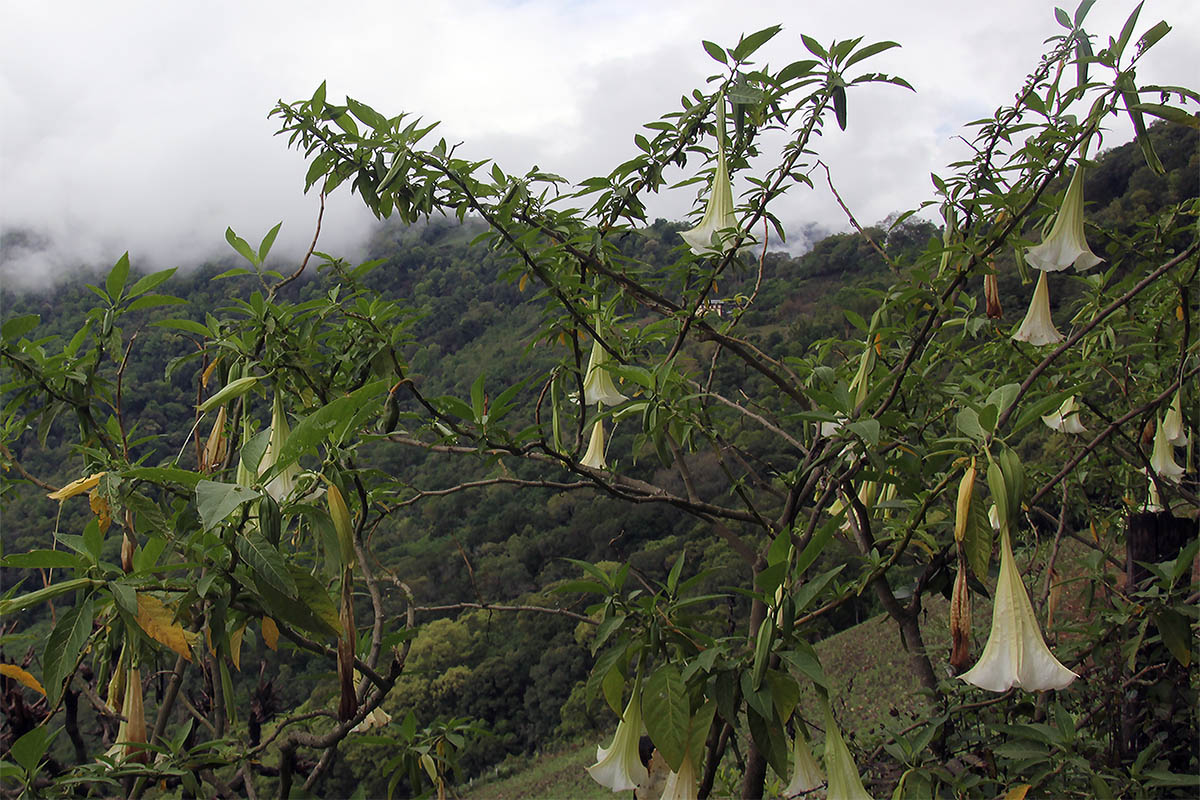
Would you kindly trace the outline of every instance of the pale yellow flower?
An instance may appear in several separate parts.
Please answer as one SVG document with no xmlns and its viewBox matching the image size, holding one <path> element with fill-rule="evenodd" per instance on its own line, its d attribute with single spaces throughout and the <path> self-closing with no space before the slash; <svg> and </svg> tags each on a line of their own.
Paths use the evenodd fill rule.
<svg viewBox="0 0 1200 800">
<path fill-rule="evenodd" d="M 588 448 L 580 462 L 584 466 L 590 467 L 594 469 L 605 469 L 607 466 L 605 458 L 605 439 L 602 421 L 597 420 L 593 426 Z"/>
<path fill-rule="evenodd" d="M 1050 428 L 1057 431 L 1070 434 L 1086 433 L 1086 429 L 1079 420 L 1075 396 L 1069 396 L 1060 406 L 1058 410 L 1049 415 L 1041 416 L 1042 421 Z"/>
<path fill-rule="evenodd" d="M 1060 342 L 1064 338 L 1054 325 L 1050 310 L 1047 277 L 1046 272 L 1041 272 L 1027 313 L 1019 328 L 1011 337 L 1015 340 L 1022 341 L 1038 346 Z"/>
<path fill-rule="evenodd" d="M 1089 250 L 1085 237 L 1083 219 L 1083 165 L 1078 165 L 1075 170 L 1052 228 L 1041 244 L 1026 251 L 1025 258 L 1030 265 L 1042 271 L 1059 271 L 1073 265 L 1077 271 L 1084 271 L 1104 261 Z"/>
<path fill-rule="evenodd" d="M 959 676 L 963 680 L 988 691 L 1003 692 L 1015 686 L 1031 692 L 1065 688 L 1078 676 L 1058 661 L 1046 645 L 1025 588 L 1017 571 L 1006 524 L 1001 531 L 1001 553 L 1000 570 L 994 597 L 992 625 L 988 640 L 978 661 L 971 669 Z"/>
<path fill-rule="evenodd" d="M 790 782 L 783 791 L 785 797 L 794 797 L 816 789 L 824 784 L 824 777 L 813 756 L 811 748 L 798 723 L 793 748 L 793 770 Z"/>
<path fill-rule="evenodd" d="M 588 768 L 589 775 L 600 784 L 616 792 L 633 790 L 647 779 L 648 771 L 641 761 L 638 747 L 642 725 L 639 692 L 639 687 L 635 685 L 634 691 L 626 707 L 609 748 L 597 747 L 597 763 Z"/>
<path fill-rule="evenodd" d="M 1164 421 L 1160 418 L 1157 425 L 1150 462 L 1153 469 L 1162 479 L 1177 483 L 1184 472 L 1183 468 L 1175 462 L 1173 448 Z"/>
<path fill-rule="evenodd" d="M 602 366 L 608 359 L 607 351 L 598 341 L 594 341 L 583 385 L 584 393 L 584 400 L 587 405 L 599 404 L 613 406 L 625 402 L 628 398 L 618 391 L 612 379 L 611 373 Z"/>
</svg>

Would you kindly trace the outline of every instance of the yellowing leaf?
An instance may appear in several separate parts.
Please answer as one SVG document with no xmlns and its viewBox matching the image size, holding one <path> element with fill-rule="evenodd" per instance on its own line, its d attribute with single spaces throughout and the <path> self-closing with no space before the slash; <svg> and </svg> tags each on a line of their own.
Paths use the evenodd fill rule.
<svg viewBox="0 0 1200 800">
<path fill-rule="evenodd" d="M 111 524 L 111 511 L 110 506 L 106 498 L 101 495 L 97 487 L 89 492 L 89 504 L 93 513 L 97 516 L 98 520 L 99 529 L 102 534 L 106 533 Z"/>
<path fill-rule="evenodd" d="M 519 280 L 518 288 L 520 292 L 524 291 L 527 284 L 528 278 L 528 273 L 523 273 Z"/>
<path fill-rule="evenodd" d="M 1023 800 L 1031 787 L 1029 784 L 1021 784 L 1010 789 L 1004 796 L 1004 800 Z"/>
<path fill-rule="evenodd" d="M 44 696 L 45 690 L 37 679 L 27 671 L 20 667 L 13 664 L 0 664 L 0 674 L 10 678 L 36 691 Z"/>
<path fill-rule="evenodd" d="M 229 646 L 231 658 L 236 670 L 240 671 L 240 651 L 243 639 L 243 635 L 246 629 L 246 623 L 245 623 L 232 633 L 229 638 Z"/>
<path fill-rule="evenodd" d="M 268 616 L 264 616 L 261 621 L 261 631 L 264 642 L 271 650 L 278 651 L 278 643 L 279 631 L 273 619 Z"/>
<path fill-rule="evenodd" d="M 137 622 L 146 634 L 188 660 L 192 660 L 190 649 L 200 639 L 197 633 L 186 631 L 181 625 L 174 621 L 174 612 L 154 596 L 144 593 L 137 593 Z"/>
<path fill-rule="evenodd" d="M 207 367 L 202 374 L 202 387 L 207 388 L 209 382 L 212 374 L 219 363 L 221 359 L 217 356 Z"/>
<path fill-rule="evenodd" d="M 94 473 L 86 478 L 80 478 L 66 485 L 60 489 L 47 495 L 48 499 L 58 500 L 60 503 L 65 500 L 77 495 L 89 492 L 97 486 L 101 477 L 106 473 L 104 472 Z"/>
</svg>

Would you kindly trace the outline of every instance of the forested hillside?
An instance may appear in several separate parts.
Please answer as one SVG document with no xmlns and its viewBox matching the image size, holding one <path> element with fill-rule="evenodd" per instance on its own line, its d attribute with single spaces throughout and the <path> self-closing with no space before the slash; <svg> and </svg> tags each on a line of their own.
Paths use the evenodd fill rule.
<svg viewBox="0 0 1200 800">
<path fill-rule="evenodd" d="M 624 503 L 566 471 L 553 481 L 532 468 L 503 466 L 487 453 L 445 459 L 430 449 L 398 446 L 421 410 L 419 399 L 393 390 L 354 456 L 354 469 L 402 476 L 403 489 L 375 500 L 392 510 L 364 532 L 390 620 L 417 611 L 420 622 L 403 673 L 382 706 L 398 722 L 411 712 L 418 727 L 441 721 L 474 739 L 460 754 L 461 778 L 477 774 L 511 754 L 528 753 L 612 727 L 613 718 L 592 674 L 596 626 L 582 620 L 594 599 L 579 592 L 580 561 L 630 565 L 631 582 L 661 585 L 684 553 L 683 579 L 697 577 L 696 594 L 720 596 L 705 607 L 709 619 L 726 620 L 730 632 L 749 612 L 751 597 L 728 589 L 744 581 L 746 566 L 707 523 L 665 503 Z M 297 305 L 370 293 L 405 306 L 393 320 L 395 352 L 423 397 L 471 397 L 477 377 L 485 375 L 483 404 L 495 403 L 491 386 L 508 386 L 508 375 L 552 375 L 568 339 L 545 335 L 541 287 L 481 238 L 486 224 L 470 215 L 465 221 L 383 222 L 374 230 L 363 265 L 328 259 L 281 289 L 275 299 Z M 896 224 L 829 236 L 799 257 L 769 251 L 717 279 L 707 313 L 716 320 L 739 316 L 738 336 L 798 370 L 800 359 L 819 355 L 830 367 L 856 363 L 862 350 L 841 350 L 844 338 L 861 337 L 885 291 L 900 274 L 911 277 L 918 257 L 943 249 L 943 229 L 914 215 Z M 131 464 L 196 470 L 213 422 L 196 414 L 208 375 L 216 386 L 227 381 L 229 361 L 213 364 L 196 331 L 166 320 L 189 320 L 212 327 L 215 318 L 262 316 L 263 285 L 233 259 L 172 275 L 152 291 L 180 299 L 149 302 L 122 318 L 101 358 L 126 359 L 107 387 L 119 396 Z M 3 556 L 56 547 L 54 534 L 81 535 L 95 515 L 87 502 L 57 502 L 46 495 L 85 473 L 79 431 L 114 423 L 75 414 L 66 404 L 56 418 L 19 432 L 15 403 L 4 411 L 10 447 L 0 454 L 3 465 Z M 1198 195 L 1200 149 L 1195 127 L 1158 125 L 1150 132 L 1167 174 L 1153 175 L 1135 142 L 1099 154 L 1086 177 L 1088 239 L 1098 256 L 1126 245 L 1146 219 Z M 229 684 L 255 725 L 267 731 L 279 710 L 321 709 L 339 690 L 326 659 L 283 641 L 275 651 L 252 624 L 240 640 L 240 664 Z M 627 478 L 735 504 L 727 463 L 702 448 L 685 455 L 685 474 L 646 437 L 635 414 L 609 424 L 609 465 Z M 80 327 L 109 325 L 85 282 L 103 284 L 105 270 L 40 292 L 16 293 L 0 287 L 4 322 L 36 314 L 39 323 L 26 334 L 47 354 L 59 353 Z M 361 780 L 371 797 L 386 792 L 390 774 L 372 768 L 388 758 L 387 744 L 354 734 L 343 743 L 324 791 L 343 797 Z M 769 485 L 783 469 L 785 444 L 763 428 L 746 425 L 721 443 L 740 471 L 731 482 Z M 715 359 L 713 342 L 689 341 L 677 357 L 700 376 L 715 362 L 707 388 L 730 399 L 759 394 L 767 379 L 740 361 Z M 660 220 L 621 236 L 616 257 L 665 269 L 679 256 L 683 224 Z M 27 664 L 53 626 L 49 609 L 36 606 L 6 625 L 0 661 Z M 1004 311 L 1001 333 L 1020 321 L 1030 287 L 1010 249 L 995 254 Z M 863 592 L 812 622 L 810 636 L 828 636 L 884 610 L 873 593 Z M 865 562 L 850 538 L 837 537 L 821 553 L 814 572 Z M 3 591 L 35 589 L 47 581 L 47 571 L 10 565 L 3 569 Z M 1074 307 L 1096 288 L 1082 275 L 1054 290 L 1054 309 Z M 393 356 L 382 347 L 375 352 L 347 351 L 335 368 L 347 376 Z M 626 330 L 650 330 L 655 320 L 636 304 L 617 298 L 614 311 Z M 271 397 L 246 394 L 249 428 L 266 429 L 272 416 Z M 121 563 L 122 519 L 113 519 L 100 560 Z M 89 740 L 113 735 L 93 710 L 81 706 L 81 733 Z M 183 693 L 199 709 L 214 702 L 210 674 Z M 1 367 L 8 405 L 22 366 L 6 359 Z M 170 670 L 174 656 L 160 652 L 141 674 Z M 535 484 L 518 493 L 492 480 L 497 474 Z M 947 567 L 933 580 L 948 597 L 953 577 Z M 368 597 L 354 597 L 360 619 L 370 618 Z M 465 440 L 447 431 L 441 447 L 465 446 Z M 495 720 L 479 736 L 465 721 Z M 564 439 L 586 441 L 582 420 Z M 983 307 L 982 284 L 963 287 Z M 442 495 L 442 491 L 471 480 L 479 487 Z M 10 718 L 7 743 L 26 731 Z M 516 421 L 510 427 L 535 424 L 527 407 Z M 133 274 L 152 271 L 132 253 Z M 305 334 L 299 327 L 279 329 L 281 339 Z M 66 737 L 56 745 L 59 758 L 70 760 Z M 305 455 L 301 467 L 319 472 L 321 463 Z M 627 380 L 619 388 L 636 399 L 639 390 Z M 295 265 L 267 262 L 285 276 Z M 517 614 L 518 605 L 552 610 Z M 1125 263 L 1108 280 L 1122 279 Z"/>
</svg>

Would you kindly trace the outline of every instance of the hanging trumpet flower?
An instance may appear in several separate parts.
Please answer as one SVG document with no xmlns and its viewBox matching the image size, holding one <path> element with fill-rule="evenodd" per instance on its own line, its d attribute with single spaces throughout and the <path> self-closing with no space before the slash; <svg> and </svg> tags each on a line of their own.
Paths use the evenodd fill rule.
<svg viewBox="0 0 1200 800">
<path fill-rule="evenodd" d="M 597 747 L 597 763 L 588 768 L 589 775 L 600 784 L 616 792 L 633 790 L 647 779 L 648 773 L 640 758 L 638 745 L 641 734 L 642 724 L 640 705 L 640 685 L 635 683 L 634 690 L 623 714 L 609 748 Z"/>
<path fill-rule="evenodd" d="M 602 421 L 597 420 L 593 426 L 589 445 L 580 463 L 585 466 L 595 469 L 603 469 L 607 468 L 605 457 L 605 439 Z"/>
<path fill-rule="evenodd" d="M 1047 272 L 1041 272 L 1027 313 L 1019 328 L 1012 336 L 1013 340 L 1022 341 L 1038 346 L 1060 342 L 1064 338 L 1054 325 L 1050 309 L 1047 276 Z"/>
<path fill-rule="evenodd" d="M 1178 390 L 1175 394 L 1171 405 L 1163 421 L 1164 434 L 1171 446 L 1184 447 L 1188 445 L 1188 438 L 1184 427 L 1181 406 L 1181 394 L 1182 390 Z"/>
<path fill-rule="evenodd" d="M 980 659 L 971 669 L 959 676 L 963 680 L 988 691 L 1003 692 L 1015 686 L 1031 692 L 1065 688 L 1078 676 L 1058 661 L 1046 646 L 1026 590 L 1016 569 L 1007 524 L 1001 522 L 1001 559 L 999 576 L 994 597 L 992 628 Z"/>
<path fill-rule="evenodd" d="M 611 373 L 602 366 L 608 359 L 608 354 L 599 341 L 594 341 L 583 386 L 585 403 L 589 405 L 596 404 L 614 406 L 624 402 L 629 399 L 618 391 L 612 379 Z"/>
<path fill-rule="evenodd" d="M 1024 260 L 1036 269 L 1044 271 L 1061 271 L 1072 265 L 1078 272 L 1089 269 L 1104 261 L 1089 250 L 1085 237 L 1083 218 L 1083 180 L 1084 168 L 1081 162 L 1075 170 L 1052 228 L 1041 244 L 1026 251 Z"/>
<path fill-rule="evenodd" d="M 679 233 L 695 255 L 720 255 L 728 251 L 738 237 L 731 182 L 728 172 L 725 153 L 725 100 L 722 96 L 718 102 L 717 131 L 717 163 L 705 212 L 699 225 L 687 231 Z"/>
<path fill-rule="evenodd" d="M 260 475 L 274 466 L 290 433 L 281 396 L 276 392 L 273 402 L 270 432 L 267 446 L 263 454 L 259 468 Z M 277 502 L 282 503 L 295 489 L 300 473 L 298 465 L 293 463 L 267 483 L 266 491 Z"/>
<path fill-rule="evenodd" d="M 1160 418 L 1157 422 L 1157 428 L 1154 438 L 1152 455 L 1150 460 L 1152 468 L 1162 479 L 1177 483 L 1185 471 L 1174 459 L 1173 447 L 1164 420 Z"/>
<path fill-rule="evenodd" d="M 872 800 L 863 785 L 858 769 L 842 737 L 839 729 L 830 709 L 827 705 L 825 713 L 826 721 L 825 764 L 829 774 L 827 800 Z"/>
<path fill-rule="evenodd" d="M 685 756 L 678 772 L 671 772 L 667 777 L 660 800 L 698 800 L 698 785 L 696 773 L 690 757 Z"/>
<path fill-rule="evenodd" d="M 1054 413 L 1040 417 L 1045 424 L 1052 429 L 1063 433 L 1074 434 L 1086 433 L 1086 429 L 1079 420 L 1075 396 L 1069 396 Z"/>
<path fill-rule="evenodd" d="M 802 723 L 797 722 L 797 727 L 793 745 L 793 770 L 791 779 L 783 792 L 785 797 L 791 797 L 813 791 L 823 785 L 825 781 L 813 755 L 812 750 L 802 730 Z"/>
</svg>

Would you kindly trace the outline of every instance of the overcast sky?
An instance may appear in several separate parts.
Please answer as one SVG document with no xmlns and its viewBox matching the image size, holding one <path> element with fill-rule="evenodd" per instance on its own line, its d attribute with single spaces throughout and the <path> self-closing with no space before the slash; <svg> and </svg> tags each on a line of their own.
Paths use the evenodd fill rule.
<svg viewBox="0 0 1200 800">
<path fill-rule="evenodd" d="M 917 92 L 878 84 L 850 91 L 848 132 L 831 127 L 817 144 L 842 194 L 861 222 L 872 223 L 930 196 L 929 173 L 962 156 L 962 125 L 1009 101 L 1057 28 L 1049 0 L 1012 0 L 988 5 L 957 0 L 821 0 L 656 2 L 515 0 L 285 2 L 128 0 L 36 2 L 0 1 L 0 229 L 32 228 L 53 242 L 47 253 L 9 253 L 1 279 L 14 284 L 76 269 L 79 262 L 108 266 L 126 249 L 142 269 L 189 265 L 228 251 L 222 236 L 227 225 L 254 243 L 279 219 L 284 223 L 275 251 L 282 258 L 299 258 L 312 236 L 318 198 L 302 194 L 305 165 L 266 116 L 277 100 L 305 99 L 323 79 L 333 102 L 348 94 L 391 116 L 404 110 L 443 122 L 439 132 L 471 158 L 494 158 L 510 173 L 536 165 L 575 180 L 606 172 L 637 152 L 631 140 L 642 124 L 678 107 L 678 99 L 718 70 L 698 42 L 736 43 L 738 34 L 781 23 L 785 29 L 757 55 L 776 67 L 806 56 L 798 35 L 803 32 L 826 44 L 836 38 L 892 39 L 903 46 L 869 60 L 867 68 L 906 77 Z M 1195 0 L 1146 0 L 1137 33 L 1166 18 L 1175 28 L 1142 63 L 1138 81 L 1197 86 L 1200 19 Z M 330 200 L 320 249 L 351 255 L 374 219 L 344 187 Z M 779 215 L 796 232 L 809 223 L 840 231 L 847 223 L 827 189 L 791 194 Z M 1099 0 L 1087 18 L 1102 47 L 1135 7 L 1133 0 Z M 688 211 L 695 187 L 652 200 L 650 216 L 680 217 Z M 1106 148 L 1131 137 L 1125 119 L 1113 119 Z"/>
</svg>

